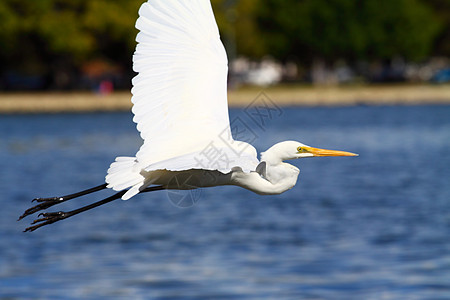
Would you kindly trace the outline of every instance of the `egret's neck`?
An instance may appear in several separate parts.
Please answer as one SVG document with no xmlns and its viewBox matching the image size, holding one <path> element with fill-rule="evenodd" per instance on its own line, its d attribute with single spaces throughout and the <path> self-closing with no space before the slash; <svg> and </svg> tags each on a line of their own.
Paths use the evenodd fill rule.
<svg viewBox="0 0 450 300">
<path fill-rule="evenodd" d="M 290 189 L 295 186 L 299 173 L 299 169 L 289 164 L 281 162 L 279 165 L 266 165 L 265 175 L 263 179 L 257 172 L 246 173 L 241 171 L 232 172 L 231 184 L 237 185 L 262 195 L 271 195 L 280 194 Z"/>
<path fill-rule="evenodd" d="M 268 165 L 277 165 L 281 163 L 282 163 L 283 160 L 280 154 L 272 147 L 266 151 L 261 153 L 261 161 L 265 161 Z"/>
<path fill-rule="evenodd" d="M 285 191 L 293 187 L 296 183 L 299 173 L 299 169 L 292 165 L 282 162 L 285 160 L 292 159 L 290 153 L 286 150 L 285 143 L 279 143 L 274 145 L 266 151 L 261 153 L 261 161 L 266 162 L 266 174 L 265 179 L 271 183 L 274 189 L 282 191 Z"/>
<path fill-rule="evenodd" d="M 291 148 L 293 147 L 287 148 L 286 147 L 285 143 L 281 142 L 283 143 L 278 143 L 269 148 L 267 151 L 261 153 L 261 161 L 265 161 L 267 164 L 272 165 L 278 165 L 282 163 L 283 161 L 292 159 L 297 157 L 293 157 L 292 149 Z"/>
<path fill-rule="evenodd" d="M 299 173 L 299 169 L 292 165 L 282 162 L 276 165 L 267 165 L 266 170 L 266 178 L 276 189 L 280 190 L 285 191 L 292 188 L 296 184 Z"/>
</svg>

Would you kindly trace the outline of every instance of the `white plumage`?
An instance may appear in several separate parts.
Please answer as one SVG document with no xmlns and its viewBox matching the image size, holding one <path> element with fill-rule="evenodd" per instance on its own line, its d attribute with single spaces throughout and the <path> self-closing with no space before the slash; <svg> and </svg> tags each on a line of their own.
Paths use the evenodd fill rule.
<svg viewBox="0 0 450 300">
<path fill-rule="evenodd" d="M 138 44 L 133 59 L 134 70 L 139 73 L 133 80 L 132 96 L 134 119 L 144 141 L 135 157 L 117 157 L 108 170 L 105 184 L 62 197 L 36 198 L 37 205 L 25 211 L 19 219 L 57 204 L 110 187 L 118 192 L 109 197 L 78 209 L 67 212 L 41 213 L 26 231 L 32 231 L 120 198 L 127 200 L 142 191 L 153 191 L 165 189 L 190 189 L 223 185 L 236 185 L 263 195 L 279 194 L 292 188 L 296 183 L 300 169 L 282 161 L 297 158 L 320 156 L 356 156 L 352 153 L 314 148 L 292 140 L 276 144 L 263 153 L 259 163 L 254 146 L 233 139 L 230 128 L 227 103 L 227 59 L 209 0 L 148 0 L 140 9 L 136 26 L 140 31 L 137 37 Z M 205 152 L 214 151 L 213 159 L 205 159 Z M 180 183 L 176 176 L 187 179 Z"/>
<path fill-rule="evenodd" d="M 210 0 L 150 0 L 141 6 L 136 26 L 140 31 L 136 39 L 138 43 L 133 59 L 133 67 L 138 74 L 133 80 L 132 96 L 134 119 L 144 141 L 135 157 L 117 157 L 110 167 L 106 177 L 107 187 L 119 191 L 128 189 L 121 199 L 129 199 L 150 185 L 159 185 L 164 188 L 177 189 L 223 185 L 237 185 L 261 194 L 278 194 L 294 187 L 299 172 L 297 168 L 281 161 L 283 160 L 303 157 L 333 155 L 347 156 L 353 153 L 318 149 L 290 141 L 277 144 L 264 153 L 272 159 L 262 162 L 257 173 L 258 160 L 255 148 L 248 144 L 233 139 L 229 123 L 227 99 L 227 78 L 228 66 L 226 53 L 220 38 L 211 5 Z M 200 158 L 209 146 L 226 159 L 203 163 Z M 181 173 L 195 174 L 185 186 L 170 186 L 171 178 Z"/>
<path fill-rule="evenodd" d="M 150 0 L 141 6 L 136 26 L 140 31 L 136 39 L 138 43 L 133 59 L 133 68 L 138 74 L 133 80 L 132 96 L 134 119 L 144 141 L 135 158 L 118 157 L 109 169 L 106 178 L 109 187 L 118 190 L 133 187 L 121 198 L 126 199 L 138 193 L 145 181 L 145 177 L 141 175 L 142 170 L 149 171 L 161 169 L 176 171 L 200 168 L 228 173 L 233 166 L 239 166 L 246 172 L 254 171 L 258 163 L 256 150 L 250 145 L 243 146 L 232 139 L 229 122 L 227 99 L 227 76 L 228 70 L 226 53 L 220 37 L 209 0 Z M 227 157 L 226 161 L 217 161 L 211 165 L 199 163 L 200 154 L 211 144 Z"/>
</svg>

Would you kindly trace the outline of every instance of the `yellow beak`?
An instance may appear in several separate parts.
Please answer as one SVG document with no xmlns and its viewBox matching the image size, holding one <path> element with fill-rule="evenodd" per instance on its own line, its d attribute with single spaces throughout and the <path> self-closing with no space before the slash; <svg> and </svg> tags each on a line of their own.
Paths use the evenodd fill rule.
<svg viewBox="0 0 450 300">
<path fill-rule="evenodd" d="M 358 154 L 353 153 L 344 151 L 330 150 L 317 148 L 309 147 L 304 147 L 305 150 L 315 156 L 358 156 Z"/>
</svg>

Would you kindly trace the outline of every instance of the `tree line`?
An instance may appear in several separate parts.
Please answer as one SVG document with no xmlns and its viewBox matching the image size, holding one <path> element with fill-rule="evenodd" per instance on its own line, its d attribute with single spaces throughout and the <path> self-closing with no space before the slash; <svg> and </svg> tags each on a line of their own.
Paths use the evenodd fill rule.
<svg viewBox="0 0 450 300">
<path fill-rule="evenodd" d="M 245 56 L 256 60 L 268 55 L 280 61 L 292 61 L 307 68 L 316 58 L 329 63 L 342 58 L 350 63 L 360 60 L 370 61 L 391 59 L 395 57 L 401 57 L 409 61 L 422 61 L 431 56 L 450 56 L 450 0 L 258 0 L 211 0 L 222 38 L 231 57 Z M 86 62 L 100 60 L 109 62 L 128 76 L 132 76 L 131 69 L 131 56 L 134 50 L 137 31 L 134 27 L 138 9 L 144 0 L 1 0 L 0 6 L 0 81 L 13 74 L 37 75 L 45 78 L 46 88 L 60 88 L 64 86 L 64 77 L 69 86 L 74 78 L 80 78 Z"/>
</svg>

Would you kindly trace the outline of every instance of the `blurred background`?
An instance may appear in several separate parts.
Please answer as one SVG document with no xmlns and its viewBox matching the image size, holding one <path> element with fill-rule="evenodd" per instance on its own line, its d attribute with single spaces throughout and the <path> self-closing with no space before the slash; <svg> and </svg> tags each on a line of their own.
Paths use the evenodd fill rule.
<svg viewBox="0 0 450 300">
<path fill-rule="evenodd" d="M 325 84 L 399 82 L 448 82 L 450 78 L 450 0 L 365 0 L 268 0 L 263 2 L 254 0 L 212 0 L 221 35 L 229 55 L 231 87 L 246 84 L 268 85 L 281 82 Z M 131 59 L 134 50 L 137 31 L 134 27 L 141 0 L 112 1 L 100 0 L 49 0 L 33 1 L 3 0 L 0 4 L 0 91 L 24 90 L 94 90 L 129 89 L 132 76 Z"/>
<path fill-rule="evenodd" d="M 0 300 L 35 299 L 289 299 L 417 299 L 450 300 L 450 64 L 450 0 L 212 0 L 213 7 L 230 62 L 230 120 L 242 122 L 251 134 L 252 143 L 260 153 L 281 140 L 296 140 L 312 146 L 356 152 L 360 157 L 302 159 L 288 162 L 302 169 L 296 187 L 280 195 L 263 197 L 237 187 L 220 187 L 201 190 L 192 208 L 176 207 L 166 191 L 137 196 L 129 201 L 117 201 L 27 234 L 21 233 L 38 215 L 15 222 L 35 197 L 61 196 L 101 184 L 111 162 L 119 155 L 134 156 L 142 142 L 130 113 L 131 58 L 135 45 L 137 11 L 143 0 L 0 0 Z M 109 196 L 112 191 L 104 191 L 56 206 L 48 211 L 72 210 Z M 254 121 L 253 107 L 265 125 Z"/>
</svg>

